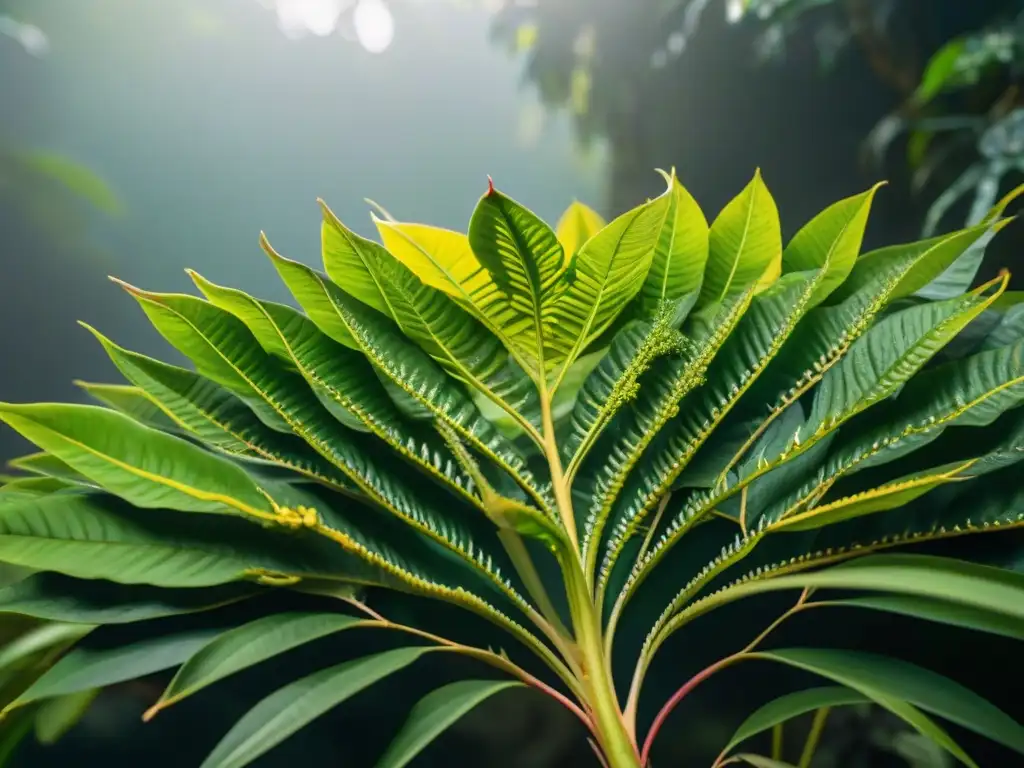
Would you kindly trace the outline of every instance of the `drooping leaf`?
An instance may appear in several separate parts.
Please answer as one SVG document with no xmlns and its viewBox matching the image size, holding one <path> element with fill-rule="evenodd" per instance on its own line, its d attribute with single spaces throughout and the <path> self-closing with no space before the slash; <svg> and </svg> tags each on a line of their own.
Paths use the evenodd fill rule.
<svg viewBox="0 0 1024 768">
<path fill-rule="evenodd" d="M 10 705 L 11 709 L 44 699 L 100 688 L 152 674 L 179 665 L 210 641 L 216 635 L 216 631 L 207 629 L 160 637 L 111 649 L 97 650 L 78 648 L 63 657 Z"/>
<path fill-rule="evenodd" d="M 800 648 L 758 652 L 757 657 L 776 661 L 827 677 L 871 697 L 877 691 L 896 700 L 903 701 L 983 735 L 1024 755 L 1024 728 L 1003 712 L 968 689 L 945 677 L 900 660 L 857 651 Z"/>
<path fill-rule="evenodd" d="M 96 625 L 58 622 L 49 622 L 29 630 L 0 648 L 0 670 L 5 670 L 42 651 L 53 648 L 73 644 L 94 630 Z"/>
<path fill-rule="evenodd" d="M 403 669 L 431 649 L 427 648 L 400 648 L 324 669 L 287 685 L 264 699 L 239 720 L 205 760 L 200 768 L 242 768 L 335 706 L 385 677 Z"/>
<path fill-rule="evenodd" d="M 858 704 L 870 701 L 866 696 L 854 690 L 844 687 L 823 687 L 804 690 L 784 695 L 762 706 L 743 721 L 723 750 L 723 754 L 729 753 L 743 742 L 760 733 L 802 715 L 822 708 Z"/>
<path fill-rule="evenodd" d="M 219 635 L 184 663 L 154 706 L 147 711 L 146 718 L 222 679 L 307 643 L 334 633 L 366 624 L 364 620 L 341 614 L 321 613 L 278 613 L 261 618 Z"/>
<path fill-rule="evenodd" d="M 168 507 L 186 511 L 222 514 L 234 512 L 260 519 L 272 518 L 274 511 L 273 503 L 242 470 L 227 460 L 209 454 L 183 440 L 142 425 L 116 412 L 92 406 L 55 404 L 9 405 L 0 405 L 0 418 L 35 443 L 99 485 L 134 504 L 145 508 Z"/>
<path fill-rule="evenodd" d="M 491 696 L 503 690 L 523 685 L 516 681 L 489 681 L 467 680 L 447 685 L 427 695 L 414 706 L 406 722 L 377 763 L 375 768 L 402 768 L 407 765 L 432 741 L 465 714 Z"/>
</svg>

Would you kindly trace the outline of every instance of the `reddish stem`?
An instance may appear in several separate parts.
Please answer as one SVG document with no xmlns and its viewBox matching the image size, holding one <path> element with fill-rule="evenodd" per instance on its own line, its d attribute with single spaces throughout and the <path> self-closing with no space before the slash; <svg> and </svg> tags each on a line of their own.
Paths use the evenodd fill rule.
<svg viewBox="0 0 1024 768">
<path fill-rule="evenodd" d="M 717 672 L 743 658 L 744 654 L 741 652 L 724 658 L 714 663 L 695 675 L 682 686 L 664 705 L 654 720 L 645 740 L 641 754 L 640 765 L 647 767 L 651 748 L 658 733 L 668 716 L 680 702 L 702 682 Z"/>
</svg>

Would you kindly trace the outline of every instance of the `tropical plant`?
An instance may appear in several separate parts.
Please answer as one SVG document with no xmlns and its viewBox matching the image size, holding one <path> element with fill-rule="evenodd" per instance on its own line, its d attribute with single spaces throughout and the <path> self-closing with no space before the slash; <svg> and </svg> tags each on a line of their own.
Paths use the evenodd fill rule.
<svg viewBox="0 0 1024 768">
<path fill-rule="evenodd" d="M 4 404 L 0 418 L 43 450 L 14 462 L 27 476 L 0 488 L 0 560 L 35 572 L 0 591 L 3 613 L 102 627 L 221 608 L 272 593 L 320 595 L 320 612 L 277 610 L 222 632 L 154 633 L 141 644 L 74 648 L 8 705 L 6 712 L 163 669 L 178 670 L 146 719 L 216 682 L 318 638 L 371 627 L 406 635 L 410 645 L 329 666 L 271 693 L 237 722 L 204 763 L 205 768 L 246 765 L 345 699 L 430 654 L 453 653 L 490 665 L 506 677 L 450 683 L 420 700 L 378 766 L 403 766 L 469 708 L 511 686 L 527 685 L 556 699 L 585 725 L 599 761 L 610 768 L 649 766 L 653 741 L 678 703 L 716 671 L 753 659 L 806 671 L 834 684 L 786 694 L 751 715 L 714 762 L 771 765 L 771 759 L 736 751 L 749 737 L 802 713 L 866 701 L 882 706 L 967 765 L 975 765 L 932 714 L 1024 753 L 1024 726 L 955 682 L 904 661 L 852 650 L 765 647 L 772 630 L 794 614 L 846 607 L 893 612 L 1019 638 L 1024 636 L 1024 576 L 1011 568 L 919 551 L 930 542 L 1021 526 L 1015 463 L 1024 453 L 1024 339 L 1012 322 L 948 347 L 982 313 L 1008 316 L 1007 275 L 963 293 L 935 281 L 1003 228 L 1007 197 L 975 228 L 858 256 L 875 188 L 827 207 L 783 247 L 776 207 L 759 174 L 709 225 L 694 200 L 670 173 L 666 192 L 608 223 L 576 203 L 555 229 L 490 185 L 472 215 L 467 233 L 377 218 L 382 244 L 360 237 L 323 207 L 323 274 L 261 245 L 304 312 L 190 275 L 205 297 L 150 292 L 120 282 L 163 336 L 196 365 L 191 371 L 125 349 L 89 327 L 129 384 L 84 386 L 105 405 Z M 797 602 L 759 634 L 695 675 L 648 717 L 641 717 L 641 697 L 654 657 L 668 642 L 700 632 L 698 619 L 749 596 L 798 592 Z M 508 634 L 508 653 L 477 639 L 387 617 L 381 590 L 462 607 Z"/>
</svg>

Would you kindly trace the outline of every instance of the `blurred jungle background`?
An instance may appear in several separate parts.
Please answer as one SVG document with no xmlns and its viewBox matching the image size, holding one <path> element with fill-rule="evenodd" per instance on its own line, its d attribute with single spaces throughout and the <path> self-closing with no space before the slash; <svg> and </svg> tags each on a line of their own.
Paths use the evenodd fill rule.
<svg viewBox="0 0 1024 768">
<path fill-rule="evenodd" d="M 973 224 L 1024 173 L 1024 1 L 1006 0 L 0 0 L 0 401 L 85 400 L 73 380 L 118 381 L 103 352 L 74 321 L 84 319 L 127 347 L 168 360 L 168 349 L 106 277 L 110 273 L 148 289 L 187 290 L 184 267 L 266 298 L 285 300 L 284 290 L 257 248 L 257 234 L 264 229 L 286 254 L 313 264 L 318 258 L 318 195 L 358 232 L 371 235 L 366 196 L 403 218 L 463 229 L 488 176 L 550 221 L 577 198 L 612 216 L 660 190 L 655 168 L 673 168 L 711 216 L 761 168 L 790 234 L 826 204 L 888 178 L 869 229 L 867 248 Z M 241 712 L 299 668 L 316 667 L 314 655 L 353 653 L 362 639 L 345 638 L 247 672 L 144 725 L 139 716 L 167 681 L 161 675 L 94 696 L 57 701 L 32 721 L 0 722 L 0 766 L 195 766 Z M 594 761 L 574 723 L 528 694 L 495 699 L 421 756 L 422 766 L 590 766 Z M 813 628 L 825 641 L 893 653 L 914 646 L 921 659 L 1024 720 L 1018 651 L 1007 641 L 897 619 L 857 615 L 855 622 Z M 453 671 L 442 666 L 375 689 L 269 753 L 258 765 L 369 765 L 413 700 Z M 659 766 L 707 766 L 709 751 L 785 680 L 752 669 L 719 678 L 676 716 Z M 878 713 L 849 708 L 830 717 L 815 766 L 940 768 L 948 763 Z M 1024 227 L 1016 223 L 993 244 L 975 279 L 980 280 L 1007 266 L 1022 287 Z M 703 666 L 730 631 L 728 618 L 708 622 L 706 643 L 678 650 L 664 667 L 674 681 Z M 958 733 L 981 766 L 1009 765 L 1013 759 Z M 0 642 L 32 633 L 33 626 L 0 617 Z M 0 461 L 26 450 L 7 430 L 0 434 Z M 23 669 L 0 662 L 0 693 Z"/>
</svg>

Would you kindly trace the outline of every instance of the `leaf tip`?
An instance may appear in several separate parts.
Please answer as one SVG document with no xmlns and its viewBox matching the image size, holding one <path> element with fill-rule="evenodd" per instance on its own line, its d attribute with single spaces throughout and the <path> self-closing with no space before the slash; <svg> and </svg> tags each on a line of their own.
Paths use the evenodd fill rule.
<svg viewBox="0 0 1024 768">
<path fill-rule="evenodd" d="M 493 179 L 490 175 L 487 176 L 488 184 L 488 188 L 487 192 L 485 196 L 489 197 L 495 194 L 495 188 L 494 184 Z"/>
</svg>

